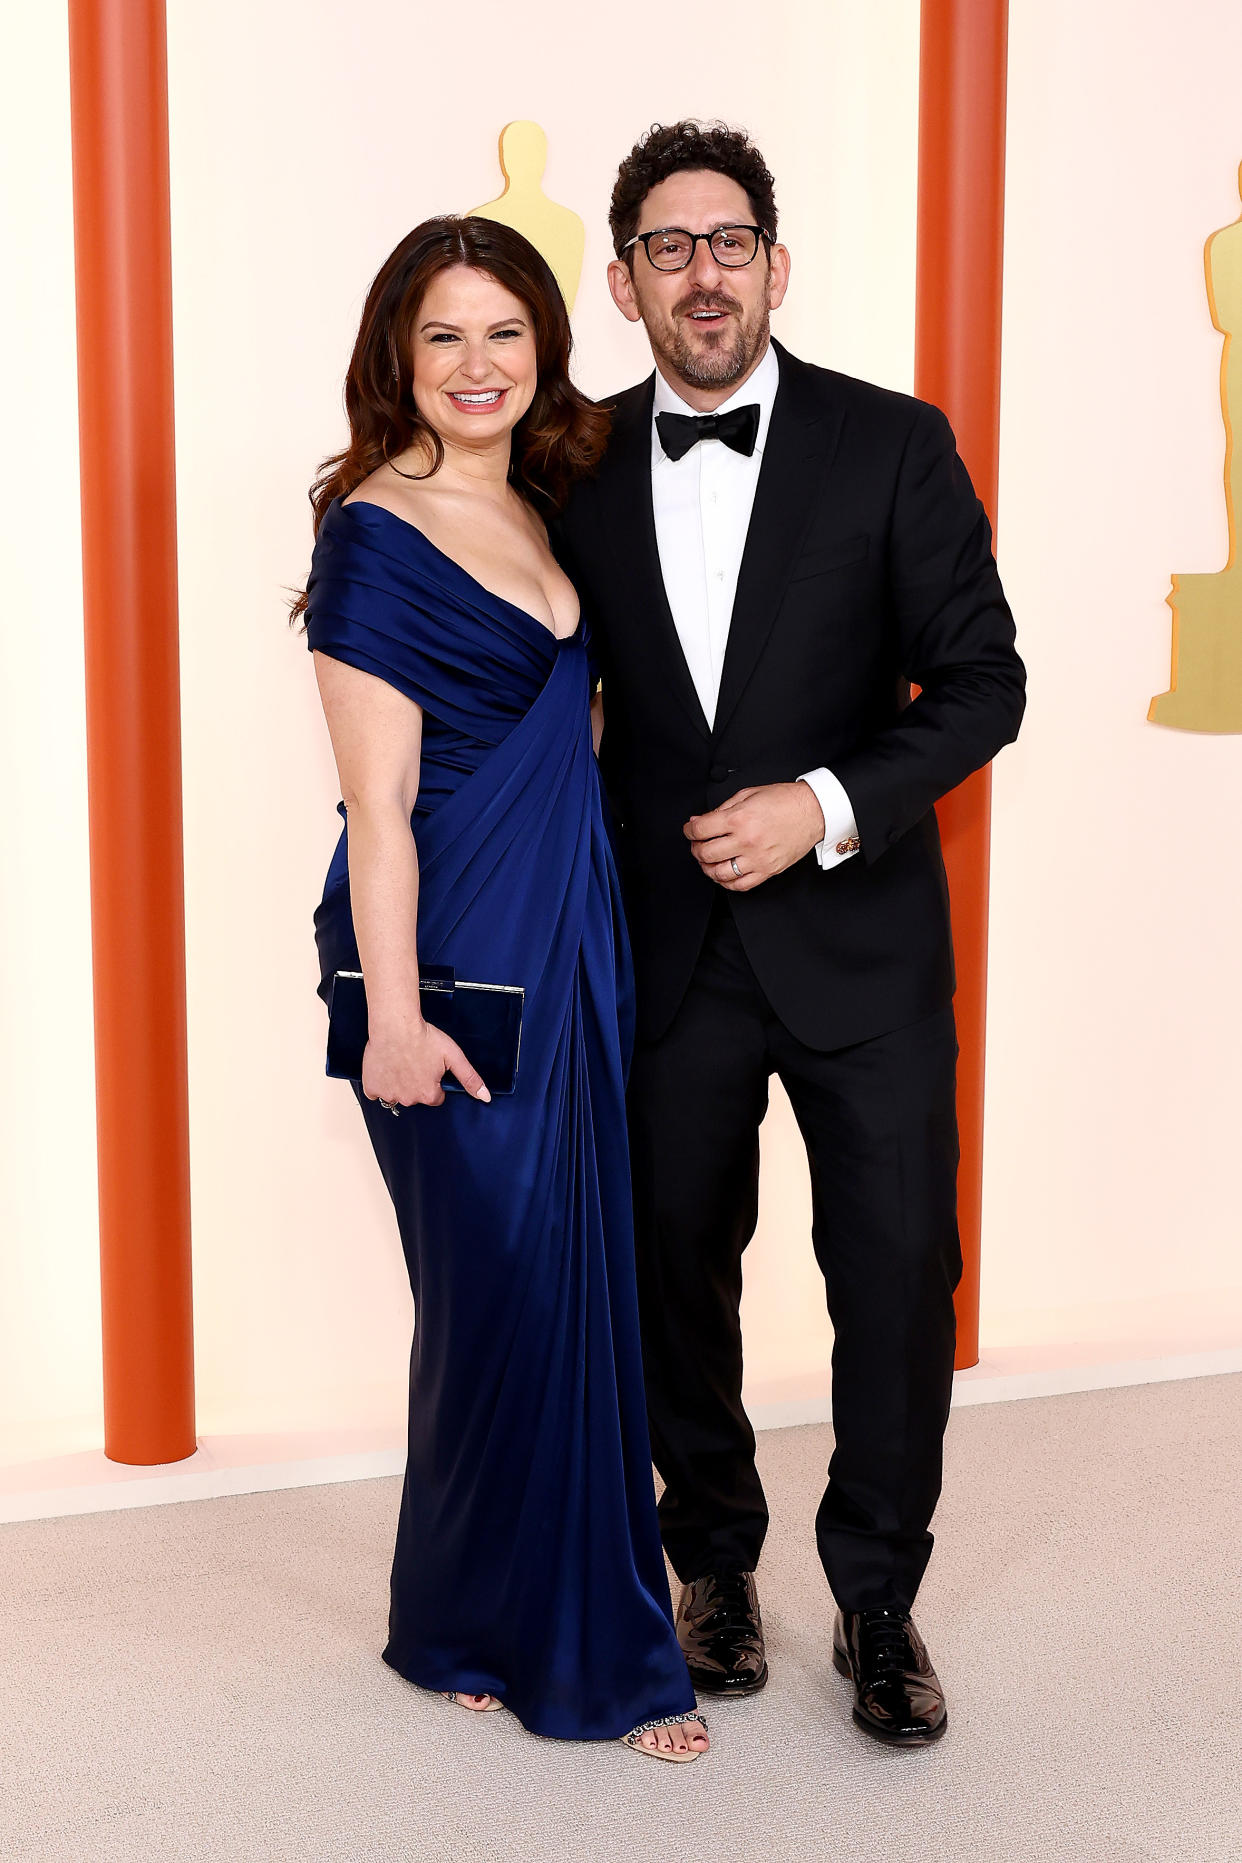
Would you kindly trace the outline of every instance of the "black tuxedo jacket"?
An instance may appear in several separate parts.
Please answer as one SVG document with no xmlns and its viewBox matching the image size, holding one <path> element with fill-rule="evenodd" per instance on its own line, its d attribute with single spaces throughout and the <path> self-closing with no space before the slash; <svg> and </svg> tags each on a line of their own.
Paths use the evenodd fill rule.
<svg viewBox="0 0 1242 1863">
<path fill-rule="evenodd" d="M 612 804 L 635 961 L 640 1035 L 652 1041 L 668 1027 L 685 993 L 719 889 L 700 872 L 682 830 L 689 816 L 716 807 L 744 787 L 790 780 L 822 764 L 837 776 L 852 802 L 863 851 L 826 872 L 811 854 L 748 893 L 729 895 L 746 954 L 774 1010 L 795 1036 L 816 1049 L 841 1047 L 907 1024 L 945 1005 L 954 989 L 948 897 L 933 804 L 1016 736 L 1024 706 L 1025 675 L 991 549 L 991 531 L 943 415 L 930 405 L 799 361 L 778 345 L 779 382 L 739 576 L 714 725 L 709 728 L 696 695 L 664 592 L 654 526 L 650 456 L 654 377 L 616 397 L 611 439 L 597 476 L 578 483 L 553 532 L 558 554 L 577 587 L 603 683 L 605 728 L 599 761 Z"/>
</svg>

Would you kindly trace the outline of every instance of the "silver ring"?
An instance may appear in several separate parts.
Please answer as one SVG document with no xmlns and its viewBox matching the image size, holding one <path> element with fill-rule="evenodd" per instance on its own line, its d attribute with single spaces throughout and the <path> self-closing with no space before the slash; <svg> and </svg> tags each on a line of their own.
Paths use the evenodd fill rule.
<svg viewBox="0 0 1242 1863">
<path fill-rule="evenodd" d="M 386 1100 L 381 1097 L 378 1102 L 381 1107 L 395 1116 L 399 1114 L 400 1108 L 398 1104 Z"/>
<path fill-rule="evenodd" d="M 737 861 L 737 857 L 731 857 L 729 863 L 735 878 L 739 879 L 743 877 Z"/>
</svg>

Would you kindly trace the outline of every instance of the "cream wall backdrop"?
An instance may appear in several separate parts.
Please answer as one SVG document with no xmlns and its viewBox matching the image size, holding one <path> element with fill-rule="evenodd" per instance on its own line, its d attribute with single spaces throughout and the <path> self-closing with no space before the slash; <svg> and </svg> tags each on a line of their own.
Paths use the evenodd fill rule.
<svg viewBox="0 0 1242 1863">
<path fill-rule="evenodd" d="M 557 2 L 522 11 L 482 0 L 463 29 L 439 9 L 375 0 L 361 8 L 327 0 L 234 0 L 208 9 L 176 0 L 169 10 L 195 1266 L 201 1429 L 205 1431 L 325 1426 L 401 1416 L 410 1307 L 390 1209 L 347 1087 L 325 1080 L 310 917 L 338 828 L 336 782 L 305 648 L 284 624 L 281 592 L 304 577 L 311 543 L 305 489 L 318 459 L 341 442 L 340 387 L 366 287 L 388 250 L 422 216 L 486 201 L 498 191 L 497 134 L 508 119 L 535 118 L 549 132 L 548 192 L 584 216 L 588 247 L 575 321 L 581 383 L 602 394 L 648 372 L 646 345 L 612 308 L 604 282 L 607 202 L 618 159 L 652 119 L 717 114 L 748 126 L 773 165 L 796 280 L 778 329 L 800 353 L 909 388 L 912 371 L 918 0 L 886 0 L 868 9 L 776 0 L 756 45 L 753 7 L 719 7 L 710 33 L 667 35 L 668 7 L 646 0 L 627 8 L 623 43 L 608 12 Z M 809 1247 L 805 1170 L 784 1111 L 772 1118 L 763 1226 L 746 1287 L 749 1363 L 756 1384 L 824 1368 L 828 1333 Z"/>
<path fill-rule="evenodd" d="M 325 1080 L 309 918 L 336 833 L 336 784 L 304 646 L 284 625 L 283 593 L 306 573 L 309 476 L 343 433 L 339 388 L 367 282 L 392 245 L 421 216 L 495 195 L 497 131 L 512 117 L 535 117 L 550 133 L 549 191 L 587 221 L 586 265 L 575 320 L 582 385 L 603 393 L 646 372 L 643 342 L 612 310 L 603 282 L 606 201 L 616 161 L 646 122 L 692 112 L 744 122 L 770 155 L 796 271 L 777 329 L 803 355 L 907 389 L 912 379 L 918 0 L 858 7 L 775 0 L 756 42 L 753 9 L 727 5 L 685 51 L 663 40 L 666 6 L 630 7 L 622 46 L 605 15 L 559 2 L 518 14 L 485 0 L 460 32 L 437 10 L 385 0 L 233 0 L 210 9 L 177 0 L 169 7 L 195 1265 L 201 1430 L 252 1432 L 399 1422 L 410 1306 L 391 1215 L 347 1089 Z M 1188 738 L 1145 724 L 1148 698 L 1168 685 L 1169 572 L 1219 567 L 1224 553 L 1217 335 L 1208 322 L 1200 260 L 1205 235 L 1238 215 L 1240 19 L 1218 0 L 1187 0 L 1171 24 L 1160 6 L 1012 0 L 1000 555 L 1032 677 L 1027 726 L 995 771 L 983 1347 L 1024 1343 L 1089 1357 L 1095 1340 L 1160 1337 L 1171 1351 L 1239 1336 L 1237 1126 L 1242 739 Z M 21 284 L 0 301 L 8 413 L 4 630 L 0 1138 L 0 1453 L 27 1455 L 99 1441 L 99 1365 L 66 38 L 62 16 L 29 8 L 4 78 L 5 251 Z M 780 1098 L 766 1127 L 762 1228 L 747 1261 L 748 1390 L 760 1402 L 826 1390 L 827 1326 L 809 1247 L 805 1164 Z"/>
<path fill-rule="evenodd" d="M 26 8 L 19 28 L 6 26 L 6 56 L 0 62 L 0 244 L 7 278 L 0 305 L 5 440 L 0 466 L 3 527 L 2 676 L 0 680 L 0 1328 L 0 1457 L 95 1444 L 101 1432 L 98 1256 L 85 769 L 71 183 L 65 8 Z"/>
<path fill-rule="evenodd" d="M 1145 722 L 1149 698 L 1169 686 L 1169 572 L 1220 569 L 1226 556 L 1219 380 L 1222 337 L 1211 328 L 1204 289 L 1203 240 L 1240 214 L 1242 12 L 1222 0 L 1081 6 L 1070 0 L 1012 0 L 1000 512 L 1001 560 L 1031 678 L 1027 723 L 995 770 L 982 1332 L 987 1343 L 1103 1338 L 1242 1345 L 1242 1207 L 1237 1168 L 1242 1082 L 1242 861 L 1242 737 L 1190 736 Z"/>
</svg>

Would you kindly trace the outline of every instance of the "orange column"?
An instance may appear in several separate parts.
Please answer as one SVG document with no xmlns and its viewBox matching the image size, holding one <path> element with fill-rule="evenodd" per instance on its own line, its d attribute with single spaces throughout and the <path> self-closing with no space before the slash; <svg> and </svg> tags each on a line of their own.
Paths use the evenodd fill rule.
<svg viewBox="0 0 1242 1863">
<path fill-rule="evenodd" d="M 915 393 L 943 408 L 955 428 L 961 455 L 995 526 L 998 468 L 1008 0 L 922 0 L 921 30 Z M 958 1294 L 958 1368 L 977 1363 L 989 872 L 990 770 L 984 769 L 943 800 L 938 809 L 951 895 L 958 974 L 957 1012 L 960 1048 L 958 1108 L 962 1145 L 959 1203 L 965 1269 Z"/>
<path fill-rule="evenodd" d="M 120 1463 L 149 1464 L 181 1459 L 195 1450 L 189 1224 L 188 1104 L 186 1055 L 166 54 L 164 0 L 69 0 L 89 804 L 106 1454 Z"/>
</svg>

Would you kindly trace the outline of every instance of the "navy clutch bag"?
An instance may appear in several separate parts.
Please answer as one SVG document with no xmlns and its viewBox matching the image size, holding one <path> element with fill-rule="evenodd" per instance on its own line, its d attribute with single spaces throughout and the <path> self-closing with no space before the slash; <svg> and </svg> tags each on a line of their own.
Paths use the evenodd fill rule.
<svg viewBox="0 0 1242 1863">
<path fill-rule="evenodd" d="M 424 1017 L 459 1044 L 493 1096 L 512 1093 L 516 1084 L 524 1003 L 523 987 L 477 983 L 457 979 L 449 967 L 427 966 L 420 971 L 420 995 Z M 368 1013 L 362 972 L 339 970 L 334 973 L 328 1002 L 329 1014 L 326 1071 L 329 1076 L 354 1080 L 361 1079 L 363 1054 L 368 1038 Z M 441 1083 L 446 1091 L 465 1091 L 453 1076 L 446 1074 Z"/>
</svg>

